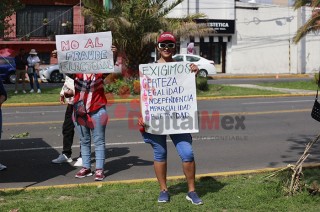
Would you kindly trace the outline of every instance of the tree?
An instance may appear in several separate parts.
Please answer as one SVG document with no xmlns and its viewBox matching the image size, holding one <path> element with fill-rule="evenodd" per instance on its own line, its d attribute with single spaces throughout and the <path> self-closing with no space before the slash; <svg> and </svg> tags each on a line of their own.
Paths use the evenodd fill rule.
<svg viewBox="0 0 320 212">
<path fill-rule="evenodd" d="M 0 35 L 4 35 L 2 36 L 6 37 L 6 35 L 10 34 L 11 31 L 10 30 L 13 25 L 9 23 L 11 19 L 10 16 L 16 12 L 16 10 L 17 10 L 23 7 L 23 3 L 22 5 L 19 0 L 1 0 L 0 3 Z"/>
<path fill-rule="evenodd" d="M 197 18 L 204 18 L 204 14 L 198 14 L 187 16 L 183 18 L 170 19 L 166 17 L 170 11 L 183 1 L 183 0 L 167 1 L 169 0 L 112 0 L 112 8 L 108 11 L 100 5 L 98 4 L 98 0 L 84 0 L 85 9 L 83 11 L 84 16 L 90 19 L 90 23 L 86 28 L 93 32 L 106 31 L 112 31 L 114 42 L 121 51 L 122 49 L 125 53 L 125 65 L 130 69 L 134 71 L 138 71 L 138 65 L 149 62 L 151 52 L 154 51 L 157 37 L 164 31 L 170 31 L 178 37 L 199 36 L 204 36 L 213 33 L 213 29 L 206 26 L 206 24 L 197 24 L 194 20 Z"/>
<path fill-rule="evenodd" d="M 310 32 L 315 32 L 320 30 L 320 0 L 296 0 L 294 5 L 294 9 L 296 10 L 300 8 L 305 6 L 309 6 L 312 7 L 312 15 L 307 21 L 304 25 L 299 28 L 294 38 L 293 39 L 294 43 L 297 43 L 305 36 Z"/>
</svg>

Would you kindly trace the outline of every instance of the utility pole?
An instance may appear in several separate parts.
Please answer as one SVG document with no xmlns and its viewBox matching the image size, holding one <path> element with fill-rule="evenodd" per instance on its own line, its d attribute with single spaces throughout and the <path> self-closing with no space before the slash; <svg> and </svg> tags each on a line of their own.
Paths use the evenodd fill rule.
<svg viewBox="0 0 320 212">
<path fill-rule="evenodd" d="M 300 40 L 298 48 L 298 55 L 297 60 L 298 58 L 297 65 L 297 73 L 304 74 L 306 71 L 306 36 L 305 36 Z M 306 23 L 306 16 L 305 7 L 300 7 L 297 12 L 297 19 L 298 29 Z"/>
</svg>

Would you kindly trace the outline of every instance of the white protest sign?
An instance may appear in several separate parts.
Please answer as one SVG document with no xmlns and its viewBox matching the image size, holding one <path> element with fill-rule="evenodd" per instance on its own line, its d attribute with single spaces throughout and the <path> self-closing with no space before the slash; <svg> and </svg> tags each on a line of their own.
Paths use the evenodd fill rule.
<svg viewBox="0 0 320 212">
<path fill-rule="evenodd" d="M 63 73 L 110 73 L 114 72 L 113 52 L 111 51 L 112 41 L 112 36 L 110 31 L 108 32 L 91 33 L 83 34 L 61 35 L 56 35 L 56 46 L 60 70 Z"/>
<path fill-rule="evenodd" d="M 172 62 L 170 63 L 163 63 L 143 64 L 139 66 L 140 82 L 141 89 L 140 100 L 143 119 L 146 126 L 145 131 L 152 134 L 170 134 L 193 133 L 199 132 L 198 123 L 197 102 L 196 91 L 195 74 L 190 71 L 190 63 L 180 62 Z"/>
</svg>

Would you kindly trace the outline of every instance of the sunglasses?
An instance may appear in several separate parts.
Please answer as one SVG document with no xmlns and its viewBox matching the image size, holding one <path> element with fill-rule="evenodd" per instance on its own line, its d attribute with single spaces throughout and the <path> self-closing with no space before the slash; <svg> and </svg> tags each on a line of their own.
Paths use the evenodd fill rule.
<svg viewBox="0 0 320 212">
<path fill-rule="evenodd" d="M 175 43 L 158 43 L 158 47 L 161 48 L 175 48 Z"/>
</svg>

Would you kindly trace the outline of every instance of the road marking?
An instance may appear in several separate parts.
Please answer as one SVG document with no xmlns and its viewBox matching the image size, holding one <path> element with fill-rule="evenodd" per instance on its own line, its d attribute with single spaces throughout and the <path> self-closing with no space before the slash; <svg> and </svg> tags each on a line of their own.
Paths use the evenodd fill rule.
<svg viewBox="0 0 320 212">
<path fill-rule="evenodd" d="M 51 147 L 39 147 L 35 148 L 17 149 L 4 149 L 0 150 L 0 153 L 9 152 L 15 152 L 28 151 L 45 150 L 59 149 L 63 149 L 63 146 L 59 146 L 53 147 L 49 146 Z M 111 143 L 107 143 L 104 145 L 109 146 L 113 146 L 128 145 L 132 145 L 145 144 L 145 142 L 143 141 L 138 141 L 134 142 L 123 142 Z M 193 138 L 193 141 L 207 141 L 209 140 L 205 137 L 201 137 L 197 138 Z M 72 145 L 73 148 L 80 148 L 80 145 Z M 168 142 L 171 142 L 171 140 L 169 139 L 165 140 Z M 94 144 L 91 144 L 91 147 L 94 147 Z"/>
<path fill-rule="evenodd" d="M 247 105 L 262 104 L 268 104 L 283 103 L 293 103 L 308 102 L 312 102 L 315 100 L 297 100 L 293 101 L 280 101 L 264 102 L 252 102 L 242 103 L 240 104 Z"/>
<path fill-rule="evenodd" d="M 307 109 L 286 110 L 267 111 L 255 112 L 238 112 L 222 113 L 218 114 L 221 116 L 232 115 L 262 115 L 280 113 L 291 113 L 306 112 L 310 112 L 311 108 L 307 108 Z M 61 124 L 64 122 L 62 121 L 44 121 L 40 122 L 21 122 L 7 123 L 3 123 L 3 126 L 8 126 L 27 125 L 33 125 L 52 124 Z M 109 121 L 122 121 L 137 120 L 137 117 L 133 117 L 135 118 L 110 118 Z M 203 117 L 212 116 L 212 114 L 202 115 L 201 114 L 198 116 Z"/>
<path fill-rule="evenodd" d="M 64 110 L 56 110 L 54 111 L 32 111 L 27 112 L 25 111 L 6 112 L 1 114 L 5 115 L 9 115 L 22 114 L 37 114 L 42 113 L 40 114 L 45 113 L 63 113 L 66 111 Z"/>
</svg>

